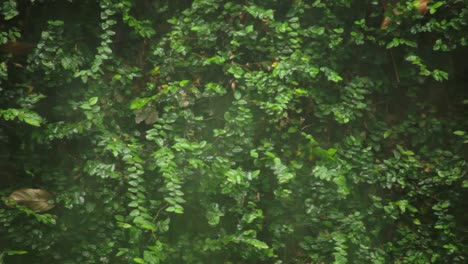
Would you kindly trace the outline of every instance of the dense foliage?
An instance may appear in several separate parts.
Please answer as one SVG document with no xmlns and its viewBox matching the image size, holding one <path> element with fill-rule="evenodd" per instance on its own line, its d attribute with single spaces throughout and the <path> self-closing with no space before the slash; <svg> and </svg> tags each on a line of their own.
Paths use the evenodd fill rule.
<svg viewBox="0 0 468 264">
<path fill-rule="evenodd" d="M 0 263 L 441 263 L 466 263 L 468 256 L 466 150 L 468 123 L 465 113 L 467 103 L 468 0 L 434 1 L 307 0 L 233 1 L 211 0 L 178 1 L 160 0 L 59 0 L 3 0 L 0 4 L 0 192 Z M 56 207 L 40 204 L 46 213 L 11 199 L 13 191 L 20 200 L 51 193 Z"/>
</svg>

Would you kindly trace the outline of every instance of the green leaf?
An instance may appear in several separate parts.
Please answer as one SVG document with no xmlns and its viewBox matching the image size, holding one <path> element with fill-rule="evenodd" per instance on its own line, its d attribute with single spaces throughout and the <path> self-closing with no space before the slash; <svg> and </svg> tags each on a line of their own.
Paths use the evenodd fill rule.
<svg viewBox="0 0 468 264">
<path fill-rule="evenodd" d="M 259 249 L 267 249 L 270 247 L 264 242 L 256 239 L 252 239 L 248 238 L 243 240 L 245 241 L 244 242 L 253 246 Z"/>
<path fill-rule="evenodd" d="M 393 132 L 390 130 L 386 130 L 388 131 L 385 131 L 383 135 L 384 139 L 388 138 L 391 134 L 392 135 Z"/>
<path fill-rule="evenodd" d="M 121 223 L 121 227 L 125 229 L 131 228 L 133 226 L 127 223 Z"/>
<path fill-rule="evenodd" d="M 6 254 L 11 256 L 12 255 L 21 255 L 29 253 L 27 252 L 29 251 L 21 250 L 6 250 L 5 252 Z"/>
<path fill-rule="evenodd" d="M 182 207 L 178 205 L 176 205 L 174 211 L 174 213 L 181 214 L 185 213 L 184 212 L 184 211 L 183 207 Z"/>
<path fill-rule="evenodd" d="M 180 81 L 179 85 L 182 87 L 186 85 L 191 81 L 187 80 L 183 80 L 181 81 Z"/>
<path fill-rule="evenodd" d="M 132 180 L 128 182 L 128 184 L 135 187 L 139 185 L 138 181 L 134 180 Z"/>
<path fill-rule="evenodd" d="M 250 152 L 250 156 L 253 158 L 258 158 L 259 156 L 258 152 L 255 150 L 251 150 Z"/>
<path fill-rule="evenodd" d="M 151 97 L 140 98 L 138 97 L 131 102 L 130 109 L 134 110 L 135 109 L 139 109 L 144 107 L 151 99 Z"/>
<path fill-rule="evenodd" d="M 95 105 L 97 103 L 98 99 L 98 97 L 93 97 L 89 99 L 88 102 L 90 106 Z"/>
<path fill-rule="evenodd" d="M 402 152 L 404 153 L 403 154 L 408 156 L 412 156 L 415 155 L 413 151 L 407 150 Z"/>
<path fill-rule="evenodd" d="M 136 263 L 144 264 L 145 263 L 143 259 L 139 258 L 135 258 L 132 260 Z"/>
<path fill-rule="evenodd" d="M 117 250 L 119 250 L 117 254 L 116 255 L 117 257 L 127 254 L 129 250 L 127 249 L 129 248 L 120 248 Z"/>
<path fill-rule="evenodd" d="M 237 100 L 239 100 L 241 97 L 242 96 L 240 92 L 239 91 L 235 91 L 234 94 L 234 98 Z"/>
<path fill-rule="evenodd" d="M 345 177 L 343 175 L 339 175 L 341 176 L 335 177 L 333 181 L 337 184 L 339 188 L 338 187 L 338 192 L 342 194 L 347 195 L 351 192 L 350 191 L 348 188 L 347 182 Z"/>
<path fill-rule="evenodd" d="M 437 10 L 439 8 L 445 4 L 445 1 L 438 1 L 434 3 L 430 8 L 430 11 L 429 9 L 430 14 L 434 14 Z"/>
<path fill-rule="evenodd" d="M 24 120 L 26 123 L 31 125 L 34 126 L 40 127 L 41 123 L 41 119 L 39 119 L 35 117 L 30 116 L 26 116 L 25 115 Z"/>
<path fill-rule="evenodd" d="M 327 155 L 328 153 L 329 157 L 333 158 L 332 157 L 336 154 L 337 150 L 338 149 L 330 148 L 327 150 Z"/>
<path fill-rule="evenodd" d="M 145 219 L 141 216 L 137 216 L 134 220 L 133 222 L 143 228 L 146 229 L 153 231 L 157 229 L 156 228 L 155 224 L 150 221 L 149 221 Z"/>
<path fill-rule="evenodd" d="M 138 201 L 133 201 L 129 203 L 128 206 L 131 207 L 138 207 L 139 204 Z"/>
<path fill-rule="evenodd" d="M 80 109 L 81 108 L 85 110 L 91 110 L 92 109 L 91 105 L 88 104 L 90 103 L 84 103 L 80 105 Z"/>
<path fill-rule="evenodd" d="M 137 209 L 135 209 L 131 211 L 129 215 L 133 217 L 135 217 L 139 215 L 140 215 L 140 211 Z"/>
</svg>

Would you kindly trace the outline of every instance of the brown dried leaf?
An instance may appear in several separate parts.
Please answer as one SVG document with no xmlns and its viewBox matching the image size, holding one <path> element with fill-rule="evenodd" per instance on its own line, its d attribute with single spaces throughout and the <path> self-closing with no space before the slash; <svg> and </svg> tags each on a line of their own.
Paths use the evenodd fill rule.
<svg viewBox="0 0 468 264">
<path fill-rule="evenodd" d="M 429 11 L 428 6 L 429 0 L 419 0 L 418 2 L 417 9 L 418 13 L 423 16 Z M 394 15 L 395 16 L 399 16 L 401 13 L 397 10 L 395 2 L 391 3 L 384 1 L 384 12 L 391 8 Z M 391 18 L 384 15 L 380 28 L 383 29 L 387 28 L 388 26 L 391 22 Z"/>
<path fill-rule="evenodd" d="M 34 47 L 34 45 L 22 42 L 9 41 L 3 44 L 0 44 L 0 53 L 9 53 L 15 55 L 23 55 L 29 53 Z"/>
<path fill-rule="evenodd" d="M 42 212 L 47 211 L 51 209 L 56 205 L 48 202 L 50 200 L 54 198 L 50 193 L 45 190 L 39 189 L 24 188 L 17 190 L 10 194 L 9 198 L 14 201 L 18 204 L 22 205 L 36 212 Z M 6 203 L 7 206 L 11 206 L 11 204 Z"/>
<path fill-rule="evenodd" d="M 135 123 L 138 124 L 144 121 L 148 125 L 153 124 L 157 121 L 158 117 L 158 112 L 154 107 L 150 106 L 146 106 L 146 107 L 139 109 L 134 110 L 135 116 Z"/>
<path fill-rule="evenodd" d="M 384 17 L 383 22 L 382 20 L 381 27 L 379 28 L 383 29 L 387 28 L 391 21 L 392 20 L 388 17 Z"/>
<path fill-rule="evenodd" d="M 427 6 L 429 2 L 429 0 L 419 0 L 418 12 L 420 15 L 424 15 L 428 12 L 428 8 Z"/>
</svg>

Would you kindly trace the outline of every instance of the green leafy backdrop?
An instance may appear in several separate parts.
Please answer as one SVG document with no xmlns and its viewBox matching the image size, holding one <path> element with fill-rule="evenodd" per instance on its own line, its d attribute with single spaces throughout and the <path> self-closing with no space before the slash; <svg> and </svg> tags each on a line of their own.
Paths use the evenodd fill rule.
<svg viewBox="0 0 468 264">
<path fill-rule="evenodd" d="M 466 152 L 467 134 L 466 111 L 468 0 L 428 1 L 426 12 L 417 11 L 423 1 L 391 1 L 392 8 L 378 1 L 345 0 L 237 1 L 208 0 L 180 1 L 156 0 L 105 0 L 101 1 L 5 0 L 0 5 L 0 195 L 6 204 L 0 206 L 0 263 L 451 263 L 466 263 L 468 256 Z M 54 209 L 42 213 L 8 200 L 9 195 L 20 188 L 35 188 L 53 194 Z M 386 16 L 388 25 L 380 26 Z"/>
</svg>

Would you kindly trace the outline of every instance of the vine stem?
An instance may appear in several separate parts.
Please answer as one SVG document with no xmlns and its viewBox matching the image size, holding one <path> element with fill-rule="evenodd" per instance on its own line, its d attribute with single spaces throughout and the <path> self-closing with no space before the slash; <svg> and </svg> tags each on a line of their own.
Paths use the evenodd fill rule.
<svg viewBox="0 0 468 264">
<path fill-rule="evenodd" d="M 392 61 L 394 71 L 396 79 L 399 84 L 400 80 L 400 79 L 397 67 L 395 61 L 392 50 L 390 50 L 390 53 Z"/>
<path fill-rule="evenodd" d="M 167 206 L 168 208 L 168 204 L 167 203 L 161 207 L 157 212 L 157 213 L 153 219 L 153 222 L 154 224 L 157 219 L 162 210 L 166 208 Z M 155 231 L 152 231 L 152 235 L 155 240 L 157 239 L 156 234 L 155 236 Z"/>
<path fill-rule="evenodd" d="M 156 221 L 161 211 L 167 207 L 168 207 L 168 204 L 167 203 L 161 207 L 157 212 L 157 213 L 153 219 L 153 223 Z"/>
</svg>

